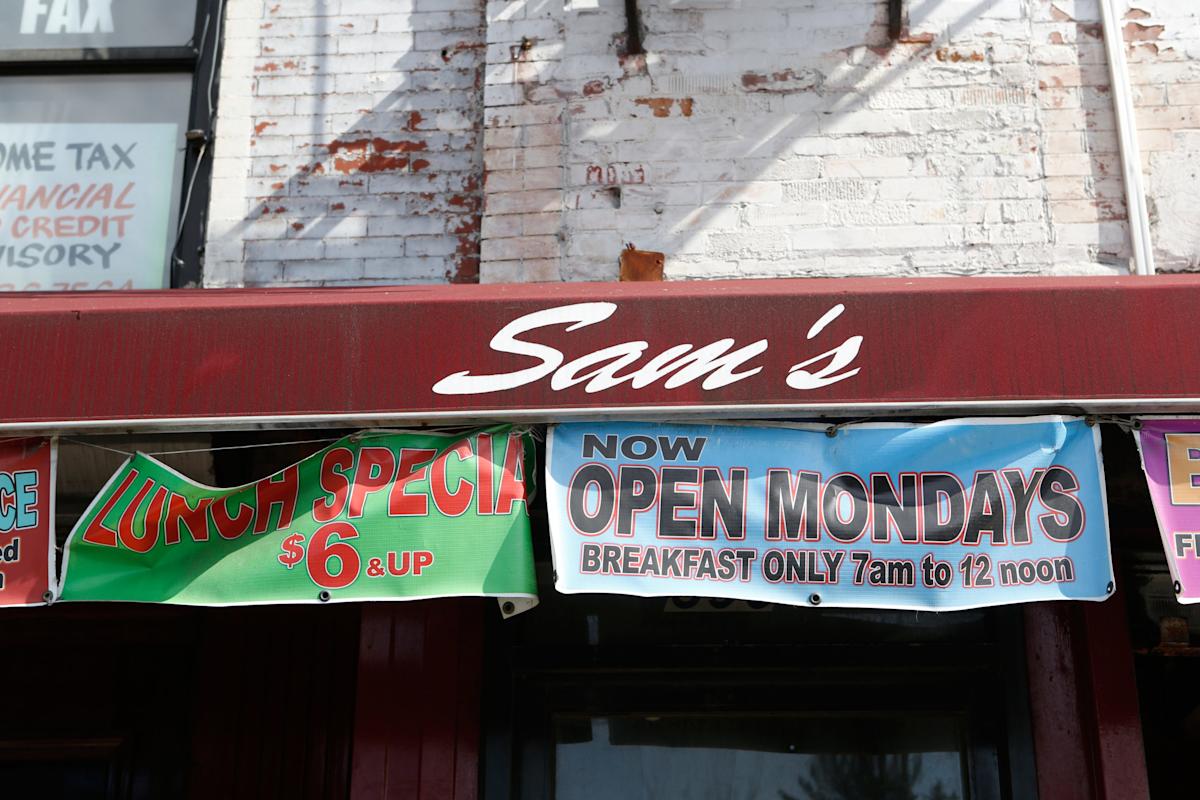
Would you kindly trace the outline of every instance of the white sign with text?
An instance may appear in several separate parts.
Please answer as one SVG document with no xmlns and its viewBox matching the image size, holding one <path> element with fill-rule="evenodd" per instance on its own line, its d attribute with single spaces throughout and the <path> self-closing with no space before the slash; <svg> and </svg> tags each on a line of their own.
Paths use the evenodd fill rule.
<svg viewBox="0 0 1200 800">
<path fill-rule="evenodd" d="M 164 288 L 167 284 L 171 226 L 170 212 L 178 125 L 148 122 L 144 124 L 0 124 L 0 291 L 35 291 Z"/>
</svg>

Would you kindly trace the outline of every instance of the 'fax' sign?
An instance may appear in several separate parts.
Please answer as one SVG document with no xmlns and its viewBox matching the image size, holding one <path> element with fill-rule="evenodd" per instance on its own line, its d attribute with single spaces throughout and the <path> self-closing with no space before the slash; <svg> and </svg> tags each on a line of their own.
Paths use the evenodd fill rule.
<svg viewBox="0 0 1200 800">
<path fill-rule="evenodd" d="M 66 50 L 112 48 L 180 48 L 188 46 L 197 35 L 197 0 L 3 0 L 0 4 L 0 55 L 6 50 L 31 51 L 47 49 Z"/>
<path fill-rule="evenodd" d="M 114 29 L 112 6 L 113 0 L 24 0 L 20 31 L 22 35 L 47 34 L 79 34 L 112 33 Z"/>
</svg>

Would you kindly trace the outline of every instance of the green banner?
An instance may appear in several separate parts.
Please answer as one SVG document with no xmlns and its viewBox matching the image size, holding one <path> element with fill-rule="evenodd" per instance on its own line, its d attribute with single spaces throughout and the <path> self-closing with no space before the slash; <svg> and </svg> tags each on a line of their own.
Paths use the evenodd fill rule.
<svg viewBox="0 0 1200 800">
<path fill-rule="evenodd" d="M 529 439 L 506 425 L 468 434 L 364 432 L 341 439 L 316 454 L 265 479 L 232 490 L 201 486 L 145 454 L 133 455 L 110 480 L 74 528 L 65 546 L 60 593 L 62 601 L 124 601 L 216 606 L 252 604 L 399 599 L 478 595 L 505 598 L 505 614 L 519 613 L 537 602 L 525 483 Z"/>
</svg>

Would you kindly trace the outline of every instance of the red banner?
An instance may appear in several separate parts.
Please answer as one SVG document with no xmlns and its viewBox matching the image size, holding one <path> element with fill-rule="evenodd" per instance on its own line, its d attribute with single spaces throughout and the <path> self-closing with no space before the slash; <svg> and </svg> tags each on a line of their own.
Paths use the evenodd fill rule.
<svg viewBox="0 0 1200 800">
<path fill-rule="evenodd" d="M 0 305 L 0 373 L 21 391 L 0 392 L 0 431 L 36 434 L 86 427 L 195 429 L 291 422 L 324 426 L 389 426 L 399 421 L 564 420 L 573 416 L 787 417 L 1016 412 L 1148 413 L 1200 407 L 1200 342 L 1193 325 L 1200 302 L 1200 275 L 1125 277 L 769 280 L 646 283 L 380 287 L 357 289 L 172 290 L 168 292 L 49 294 L 6 298 Z"/>
<path fill-rule="evenodd" d="M 53 441 L 46 439 L 0 440 L 0 606 L 39 605 L 45 603 L 54 580 L 54 504 L 56 453 Z"/>
</svg>

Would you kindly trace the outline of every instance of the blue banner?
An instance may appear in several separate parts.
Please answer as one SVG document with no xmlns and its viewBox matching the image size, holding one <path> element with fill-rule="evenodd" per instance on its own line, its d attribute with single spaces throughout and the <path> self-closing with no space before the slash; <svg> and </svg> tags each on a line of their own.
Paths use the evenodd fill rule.
<svg viewBox="0 0 1200 800">
<path fill-rule="evenodd" d="M 949 420 L 926 424 L 862 423 L 831 429 L 823 425 L 681 425 L 650 423 L 563 424 L 551 427 L 547 448 L 547 496 L 557 590 L 567 593 L 595 592 L 647 596 L 703 596 L 806 605 L 948 610 L 1057 599 L 1104 600 L 1114 588 L 1098 430 L 1075 418 Z"/>
</svg>

